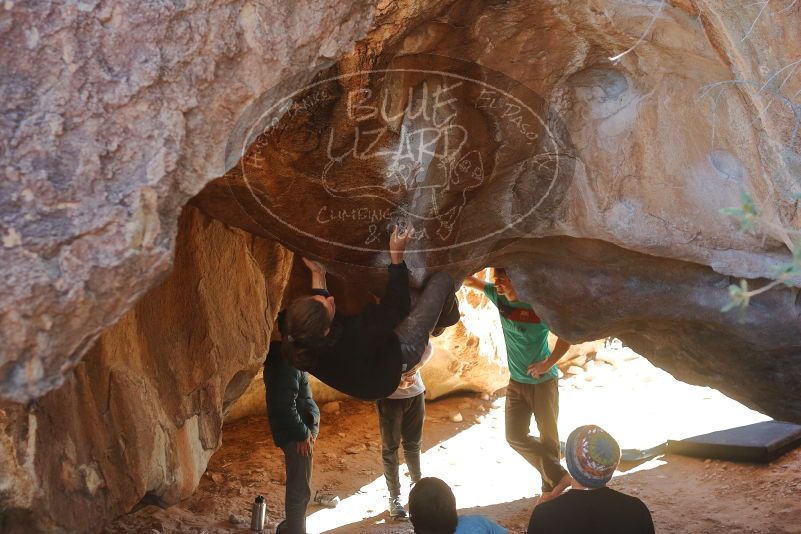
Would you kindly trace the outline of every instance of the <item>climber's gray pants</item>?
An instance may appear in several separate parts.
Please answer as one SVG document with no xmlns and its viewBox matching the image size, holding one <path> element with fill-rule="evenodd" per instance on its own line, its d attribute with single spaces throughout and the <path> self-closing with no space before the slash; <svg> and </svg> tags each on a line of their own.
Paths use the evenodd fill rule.
<svg viewBox="0 0 801 534">
<path fill-rule="evenodd" d="M 432 331 L 436 326 L 445 305 L 452 301 L 454 292 L 454 281 L 448 273 L 438 272 L 431 276 L 414 305 L 410 313 L 394 330 L 400 342 L 404 365 L 403 372 L 411 369 L 419 363 L 426 348 Z"/>
</svg>

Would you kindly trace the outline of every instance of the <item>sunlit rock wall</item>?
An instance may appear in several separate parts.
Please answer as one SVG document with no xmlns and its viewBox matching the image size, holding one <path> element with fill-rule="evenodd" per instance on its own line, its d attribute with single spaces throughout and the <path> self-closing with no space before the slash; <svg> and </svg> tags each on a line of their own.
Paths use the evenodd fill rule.
<svg viewBox="0 0 801 534">
<path fill-rule="evenodd" d="M 559 335 L 574 342 L 615 336 L 683 380 L 710 385 L 774 417 L 801 422 L 801 311 L 797 284 L 754 297 L 745 320 L 719 311 L 728 301 L 728 286 L 745 276 L 754 288 L 769 282 L 790 256 L 799 227 L 799 124 L 801 3 L 770 1 L 747 4 L 703 0 L 578 2 L 515 0 L 508 2 L 208 2 L 185 4 L 5 2 L 0 13 L 0 126 L 4 135 L 0 150 L 0 397 L 27 404 L 3 404 L 0 422 L 0 493 L 4 530 L 30 524 L 34 508 L 41 527 L 82 531 L 130 508 L 145 495 L 168 503 L 190 493 L 218 440 L 223 414 L 258 372 L 277 304 L 254 290 L 290 273 L 286 248 L 326 261 L 340 292 L 381 291 L 388 222 L 400 213 L 418 229 L 408 260 L 417 286 L 434 270 L 448 269 L 457 279 L 488 265 L 506 265 L 520 293 Z M 489 343 L 485 330 L 477 336 L 464 323 L 438 347 L 442 369 L 454 369 L 471 344 Z M 753 198 L 761 214 L 754 233 L 744 234 L 719 209 L 739 204 L 742 190 Z M 202 188 L 195 205 L 236 231 L 189 209 L 180 224 L 188 227 L 175 250 L 180 210 Z"/>
<path fill-rule="evenodd" d="M 372 1 L 205 0 L 193 2 L 86 1 L 76 2 L 4 2 L 0 12 L 0 184 L 0 397 L 26 402 L 59 386 L 104 329 L 116 321 L 167 274 L 174 251 L 178 217 L 184 204 L 210 180 L 224 173 L 231 165 L 225 161 L 227 142 L 250 105 L 266 105 L 300 86 L 350 48 L 371 24 L 374 10 Z"/>
<path fill-rule="evenodd" d="M 280 245 L 225 226 L 188 206 L 181 219 L 173 273 L 103 334 L 61 388 L 28 405 L 3 403 L 0 410 L 0 532 L 60 531 L 83 532 L 100 530 L 104 521 L 126 512 L 140 501 L 171 504 L 193 493 L 211 456 L 221 444 L 224 415 L 261 367 L 292 262 L 292 254 Z"/>
</svg>

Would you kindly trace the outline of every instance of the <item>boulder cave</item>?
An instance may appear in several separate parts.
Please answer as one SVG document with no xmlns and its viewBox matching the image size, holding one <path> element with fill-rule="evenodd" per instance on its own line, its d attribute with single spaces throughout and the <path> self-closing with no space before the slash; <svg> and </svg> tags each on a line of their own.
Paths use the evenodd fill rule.
<svg viewBox="0 0 801 534">
<path fill-rule="evenodd" d="M 558 1 L 439 0 L 112 2 L 90 1 L 71 3 L 5 3 L 0 16 L 0 122 L 4 137 L 0 150 L 0 270 L 0 531 L 92 532 L 142 502 L 170 505 L 192 494 L 221 440 L 223 421 L 257 377 L 280 305 L 307 285 L 299 254 L 327 263 L 340 305 L 356 309 L 383 284 L 388 228 L 401 215 L 417 230 L 408 261 L 416 286 L 440 269 L 459 279 L 493 265 L 506 267 L 522 295 L 557 334 L 575 344 L 614 336 L 682 381 L 709 386 L 771 417 L 801 423 L 801 281 L 779 275 L 801 252 L 799 125 L 801 4 L 759 3 L 745 8 L 714 0 Z M 500 386 L 495 349 L 458 328 L 435 343 L 443 358 L 429 380 L 435 396 L 459 389 L 490 391 Z M 739 281 L 772 289 L 754 296 L 744 314 L 722 311 Z M 755 205 L 756 221 L 748 232 L 722 210 L 742 206 L 744 195 Z M 314 391 L 323 398 L 337 398 L 319 383 Z"/>
</svg>

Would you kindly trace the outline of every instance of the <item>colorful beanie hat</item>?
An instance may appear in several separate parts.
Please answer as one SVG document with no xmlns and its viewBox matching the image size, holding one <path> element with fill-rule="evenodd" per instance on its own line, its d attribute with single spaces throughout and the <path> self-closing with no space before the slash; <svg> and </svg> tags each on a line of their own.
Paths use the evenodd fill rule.
<svg viewBox="0 0 801 534">
<path fill-rule="evenodd" d="M 599 488 L 604 486 L 608 483 L 620 461 L 621 454 L 619 446 L 613 437 L 601 428 L 595 425 L 587 425 L 575 429 L 567 439 L 565 455 L 568 471 L 573 478 L 587 488 Z"/>
</svg>

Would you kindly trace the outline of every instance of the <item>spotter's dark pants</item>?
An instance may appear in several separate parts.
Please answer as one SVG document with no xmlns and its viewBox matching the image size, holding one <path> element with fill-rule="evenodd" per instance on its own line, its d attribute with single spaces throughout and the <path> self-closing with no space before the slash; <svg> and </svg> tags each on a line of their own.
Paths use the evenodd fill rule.
<svg viewBox="0 0 801 534">
<path fill-rule="evenodd" d="M 276 529 L 276 534 L 306 534 L 306 509 L 311 496 L 310 484 L 312 475 L 313 455 L 305 456 L 298 454 L 295 441 L 282 447 L 285 456 L 286 474 L 285 507 L 285 519 Z"/>
<path fill-rule="evenodd" d="M 425 393 L 416 396 L 405 399 L 383 399 L 376 402 L 379 421 L 379 427 L 382 440 L 382 454 L 384 473 L 390 497 L 396 497 L 400 495 L 399 465 L 399 444 L 403 446 L 405 460 L 413 483 L 421 479 L 420 455 L 423 426 L 425 415 Z"/>
</svg>

